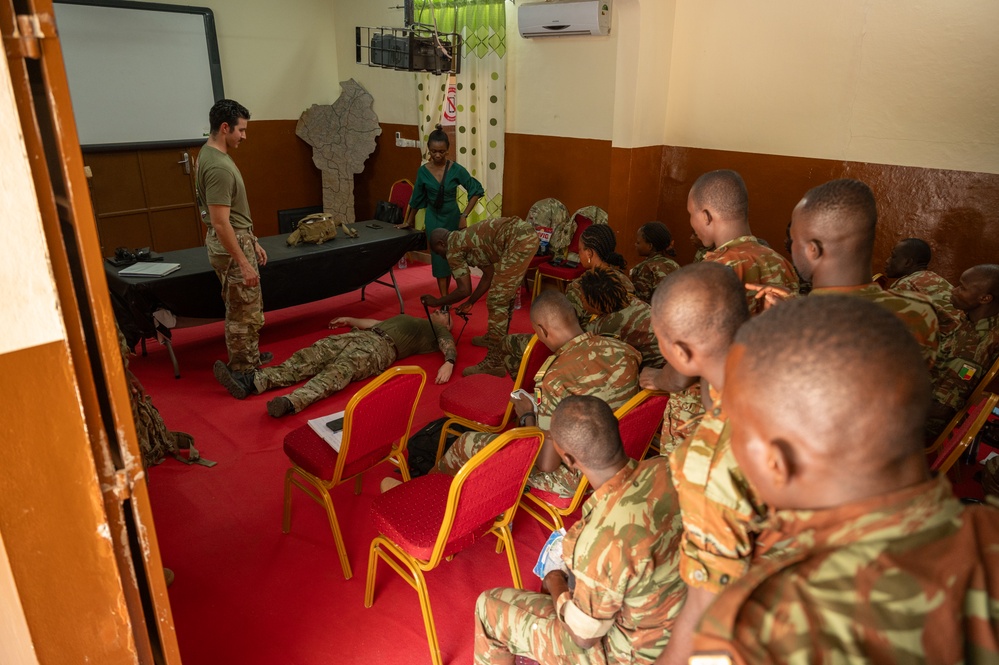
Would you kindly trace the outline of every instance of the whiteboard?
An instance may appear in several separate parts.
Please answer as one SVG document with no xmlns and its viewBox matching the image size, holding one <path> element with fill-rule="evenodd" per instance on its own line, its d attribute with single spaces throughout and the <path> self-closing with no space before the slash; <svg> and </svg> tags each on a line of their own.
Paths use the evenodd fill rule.
<svg viewBox="0 0 999 665">
<path fill-rule="evenodd" d="M 71 0 L 54 2 L 57 28 L 62 46 L 80 144 L 84 148 L 108 148 L 200 143 L 209 134 L 208 113 L 215 101 L 223 97 L 221 71 L 213 15 L 210 9 L 146 3 L 89 2 L 82 4 Z"/>
</svg>

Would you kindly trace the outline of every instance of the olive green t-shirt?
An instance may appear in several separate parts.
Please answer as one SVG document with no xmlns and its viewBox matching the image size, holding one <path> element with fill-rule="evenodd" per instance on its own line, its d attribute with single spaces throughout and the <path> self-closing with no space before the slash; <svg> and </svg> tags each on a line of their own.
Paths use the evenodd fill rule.
<svg viewBox="0 0 999 665">
<path fill-rule="evenodd" d="M 252 229 L 252 223 L 243 180 L 239 171 L 230 156 L 206 144 L 199 153 L 196 168 L 196 190 L 202 221 L 210 227 L 211 222 L 208 210 L 209 205 L 229 206 L 230 210 L 230 223 L 234 230 Z"/>
<path fill-rule="evenodd" d="M 425 319 L 403 314 L 388 319 L 375 326 L 391 338 L 395 344 L 397 353 L 397 360 L 418 354 L 437 352 L 439 348 L 431 329 L 430 322 Z M 435 326 L 438 339 L 452 339 L 452 335 L 445 327 Z"/>
</svg>

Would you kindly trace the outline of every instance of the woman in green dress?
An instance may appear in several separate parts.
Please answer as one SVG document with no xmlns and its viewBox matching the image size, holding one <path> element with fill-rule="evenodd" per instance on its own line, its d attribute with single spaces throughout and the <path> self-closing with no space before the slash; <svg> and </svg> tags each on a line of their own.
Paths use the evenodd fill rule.
<svg viewBox="0 0 999 665">
<path fill-rule="evenodd" d="M 412 228 L 417 210 L 426 208 L 425 225 L 427 236 L 436 228 L 444 228 L 451 231 L 466 228 L 468 214 L 473 210 L 480 197 L 484 195 L 484 190 L 480 182 L 470 175 L 464 167 L 447 159 L 449 140 L 447 135 L 438 124 L 430 135 L 427 143 L 429 159 L 418 171 L 407 216 L 401 228 Z M 437 279 L 441 297 L 449 292 L 451 271 L 445 258 L 431 253 L 432 273 Z M 459 212 L 456 197 L 459 184 L 466 190 L 468 199 L 465 209 Z"/>
</svg>

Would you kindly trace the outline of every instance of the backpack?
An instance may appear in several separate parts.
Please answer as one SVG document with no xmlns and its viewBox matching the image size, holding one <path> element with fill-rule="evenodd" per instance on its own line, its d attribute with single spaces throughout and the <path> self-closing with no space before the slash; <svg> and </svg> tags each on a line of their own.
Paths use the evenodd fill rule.
<svg viewBox="0 0 999 665">
<path fill-rule="evenodd" d="M 411 477 L 413 478 L 425 475 L 435 466 L 437 450 L 441 432 L 445 422 L 449 419 L 442 417 L 429 423 L 410 437 L 407 445 L 408 455 L 408 465 Z M 443 453 L 447 451 L 458 437 L 458 435 L 449 435 L 446 440 Z M 470 429 L 456 425 L 453 427 L 463 432 Z"/>
<path fill-rule="evenodd" d="M 357 232 L 342 222 L 337 222 L 330 213 L 316 213 L 303 218 L 298 222 L 296 230 L 289 235 L 286 241 L 289 246 L 297 245 L 302 243 L 321 244 L 336 237 L 337 233 L 337 226 L 341 226 L 345 234 L 351 237 L 357 237 Z"/>
<path fill-rule="evenodd" d="M 402 208 L 398 205 L 392 202 L 384 201 L 378 201 L 374 217 L 378 221 L 394 225 L 402 224 L 404 220 Z"/>
</svg>

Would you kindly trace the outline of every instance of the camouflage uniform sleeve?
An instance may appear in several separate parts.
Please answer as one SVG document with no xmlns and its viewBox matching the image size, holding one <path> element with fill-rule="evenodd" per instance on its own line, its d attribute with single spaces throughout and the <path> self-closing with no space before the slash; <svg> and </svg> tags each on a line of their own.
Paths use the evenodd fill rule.
<svg viewBox="0 0 999 665">
<path fill-rule="evenodd" d="M 438 345 L 439 349 L 444 356 L 445 360 L 455 363 L 457 359 L 456 346 L 455 341 L 451 333 L 445 329 L 441 333 L 438 327 Z"/>
<path fill-rule="evenodd" d="M 755 539 L 749 524 L 756 515 L 748 484 L 742 477 L 728 443 L 728 431 L 724 421 L 708 414 L 703 420 L 687 446 L 678 446 L 671 458 L 671 468 L 675 470 L 674 479 L 678 491 L 684 531 L 680 550 L 680 573 L 686 584 L 718 594 L 729 584 L 745 575 L 751 561 Z M 717 439 L 717 444 L 711 445 L 712 439 Z"/>
<path fill-rule="evenodd" d="M 456 280 L 470 275 L 470 271 L 467 259 L 467 252 L 459 246 L 454 234 L 458 232 L 453 232 L 449 239 L 447 253 L 447 261 L 453 276 Z M 471 238 L 462 232 L 465 242 L 469 242 Z"/>
<path fill-rule="evenodd" d="M 538 405 L 537 416 L 537 426 L 544 431 L 549 431 L 551 424 L 551 418 L 556 407 L 563 397 L 564 389 L 556 373 L 549 372 L 544 377 L 542 381 L 536 385 L 536 389 Z"/>
<path fill-rule="evenodd" d="M 583 301 L 583 296 L 580 281 L 577 279 L 572 281 L 567 285 L 565 294 L 576 313 L 578 321 L 582 327 L 586 328 L 592 317 L 586 310 Z"/>
<path fill-rule="evenodd" d="M 655 279 L 656 275 L 650 266 L 647 259 L 634 267 L 631 272 L 630 277 L 633 283 L 636 297 L 647 303 L 650 302 L 651 296 L 656 286 Z"/>
</svg>

